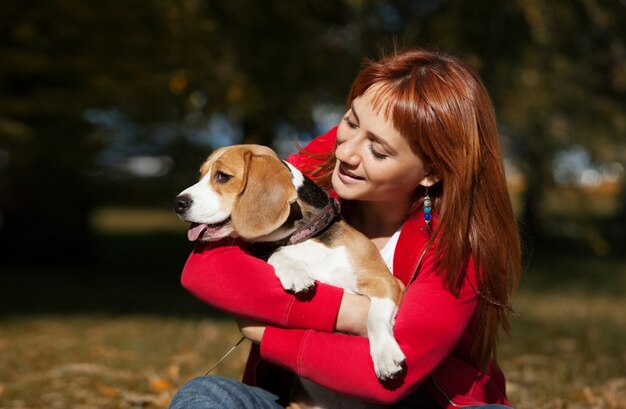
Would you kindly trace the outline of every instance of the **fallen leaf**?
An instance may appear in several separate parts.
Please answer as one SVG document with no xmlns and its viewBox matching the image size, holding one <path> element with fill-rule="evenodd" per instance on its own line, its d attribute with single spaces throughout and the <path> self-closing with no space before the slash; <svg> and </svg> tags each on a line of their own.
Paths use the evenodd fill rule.
<svg viewBox="0 0 626 409">
<path fill-rule="evenodd" d="M 151 381 L 150 382 L 150 389 L 154 391 L 162 391 L 167 390 L 172 388 L 172 384 L 166 379 L 161 378 L 159 379 L 155 379 Z"/>
<path fill-rule="evenodd" d="M 594 402 L 596 401 L 596 397 L 593 392 L 591 388 L 587 386 L 586 385 L 583 389 L 583 393 L 584 397 L 587 402 Z"/>
<path fill-rule="evenodd" d="M 99 384 L 98 383 L 97 388 L 102 395 L 109 397 L 114 397 L 118 395 L 119 394 L 119 390 L 117 388 L 111 387 L 103 384 Z"/>
<path fill-rule="evenodd" d="M 615 409 L 626 409 L 626 378 L 613 378 L 606 383 L 605 390 L 605 398 L 608 404 L 608 408 Z"/>
<path fill-rule="evenodd" d="M 179 365 L 175 363 L 174 364 L 170 364 L 168 368 L 168 374 L 171 379 L 178 380 L 180 377 L 180 365 Z"/>
<path fill-rule="evenodd" d="M 139 408 L 155 402 L 157 399 L 157 397 L 151 394 L 144 394 L 132 392 L 124 392 L 124 398 L 126 402 L 135 407 Z"/>
</svg>

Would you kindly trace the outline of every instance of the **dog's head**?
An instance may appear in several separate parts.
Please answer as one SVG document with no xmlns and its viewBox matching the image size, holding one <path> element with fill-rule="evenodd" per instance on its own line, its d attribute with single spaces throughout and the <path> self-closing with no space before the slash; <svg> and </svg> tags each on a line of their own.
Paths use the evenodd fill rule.
<svg viewBox="0 0 626 409">
<path fill-rule="evenodd" d="M 292 174 L 289 167 L 279 159 L 275 152 L 268 147 L 257 145 L 235 145 L 215 150 L 200 168 L 200 181 L 186 189 L 175 199 L 174 208 L 182 220 L 191 223 L 188 235 L 189 240 L 214 241 L 227 237 L 241 237 L 247 240 L 263 240 L 275 235 L 288 218 L 291 204 L 297 199 L 297 190 L 292 180 Z"/>
</svg>

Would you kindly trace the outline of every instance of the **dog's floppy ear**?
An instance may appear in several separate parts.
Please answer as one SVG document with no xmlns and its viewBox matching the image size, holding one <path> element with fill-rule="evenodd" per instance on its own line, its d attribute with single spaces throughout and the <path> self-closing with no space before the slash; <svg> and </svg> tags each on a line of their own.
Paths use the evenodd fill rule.
<svg viewBox="0 0 626 409">
<path fill-rule="evenodd" d="M 255 155 L 247 150 L 244 154 L 245 167 L 241 191 L 233 207 L 231 218 L 234 229 L 243 239 L 252 239 L 269 234 L 276 230 L 287 220 L 290 210 L 290 204 L 297 199 L 297 192 L 291 180 L 291 174 L 287 167 L 276 157 L 265 155 Z"/>
</svg>

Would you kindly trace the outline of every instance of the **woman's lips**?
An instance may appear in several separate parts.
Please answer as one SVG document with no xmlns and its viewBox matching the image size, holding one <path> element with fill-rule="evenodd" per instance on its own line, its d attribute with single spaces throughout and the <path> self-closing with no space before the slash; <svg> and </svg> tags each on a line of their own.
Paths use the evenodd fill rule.
<svg viewBox="0 0 626 409">
<path fill-rule="evenodd" d="M 343 183 L 356 183 L 364 181 L 364 178 L 358 176 L 348 171 L 346 171 L 340 164 L 339 168 L 338 175 L 340 179 Z"/>
</svg>

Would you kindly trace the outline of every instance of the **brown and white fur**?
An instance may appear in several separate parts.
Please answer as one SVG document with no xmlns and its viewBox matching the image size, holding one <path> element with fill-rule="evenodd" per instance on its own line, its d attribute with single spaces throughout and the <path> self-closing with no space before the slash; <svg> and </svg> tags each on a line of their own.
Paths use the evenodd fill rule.
<svg viewBox="0 0 626 409">
<path fill-rule="evenodd" d="M 192 223 L 189 233 L 189 240 L 215 241 L 228 237 L 238 237 L 247 242 L 273 244 L 277 245 L 267 260 L 274 268 L 284 289 L 296 292 L 305 291 L 314 285 L 314 280 L 341 287 L 347 291 L 368 296 L 371 301 L 367 324 L 371 355 L 377 377 L 381 379 L 391 378 L 400 372 L 405 357 L 393 336 L 392 328 L 403 290 L 402 285 L 390 272 L 373 243 L 337 216 L 321 233 L 298 244 L 286 244 L 289 237 L 313 218 L 332 200 L 327 193 L 291 165 L 280 160 L 272 149 L 258 145 L 236 145 L 216 150 L 201 167 L 199 182 L 186 189 L 176 198 L 175 207 L 182 220 Z"/>
</svg>

